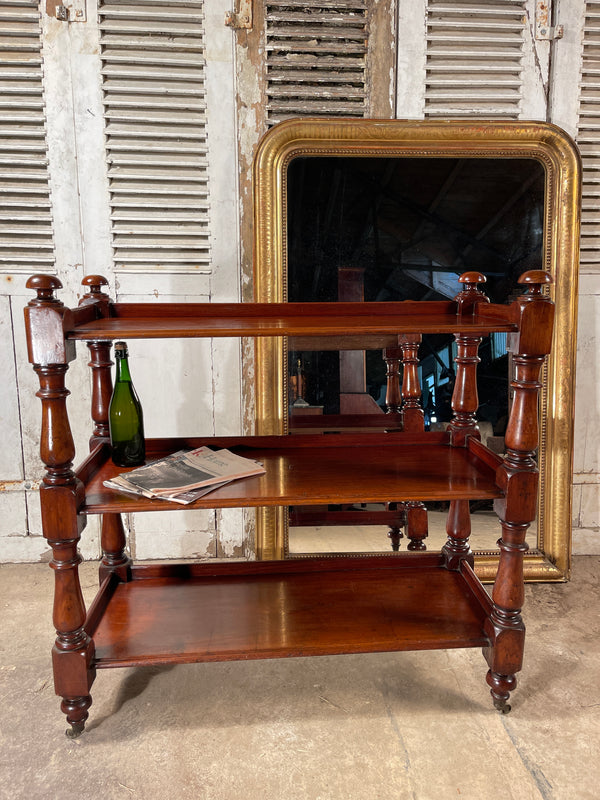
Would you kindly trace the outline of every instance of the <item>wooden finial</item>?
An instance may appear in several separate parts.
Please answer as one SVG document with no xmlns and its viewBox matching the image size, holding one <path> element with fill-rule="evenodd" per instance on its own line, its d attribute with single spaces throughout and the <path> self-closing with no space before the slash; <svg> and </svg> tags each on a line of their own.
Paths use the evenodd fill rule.
<svg viewBox="0 0 600 800">
<path fill-rule="evenodd" d="M 525 296 L 532 298 L 542 296 L 542 286 L 544 285 L 553 283 L 553 278 L 549 272 L 542 270 L 531 270 L 522 274 L 518 280 L 518 284 L 525 285 Z"/>
<path fill-rule="evenodd" d="M 54 291 L 62 288 L 62 283 L 56 276 L 45 274 L 34 274 L 26 281 L 26 288 L 35 290 L 37 293 L 37 297 L 29 302 L 29 305 L 61 304 L 59 300 L 54 296 Z"/>
<path fill-rule="evenodd" d="M 82 286 L 89 287 L 89 291 L 81 298 L 80 304 L 86 304 L 92 301 L 110 301 L 109 295 L 102 291 L 102 286 L 108 286 L 108 281 L 104 276 L 98 275 L 90 275 L 84 277 L 82 280 Z"/>
<path fill-rule="evenodd" d="M 108 280 L 104 276 L 98 275 L 91 275 L 85 276 L 82 280 L 82 285 L 88 287 L 89 287 L 89 293 L 93 295 L 94 294 L 103 294 L 101 287 L 104 286 L 108 286 Z"/>
<path fill-rule="evenodd" d="M 483 284 L 487 282 L 486 276 L 479 272 L 473 271 L 469 271 L 461 275 L 458 280 L 461 283 L 465 284 L 465 290 L 472 291 L 478 291 L 477 287 L 479 284 Z"/>
<path fill-rule="evenodd" d="M 464 285 L 463 290 L 457 295 L 455 299 L 457 303 L 457 315 L 461 316 L 472 312 L 476 303 L 490 303 L 489 299 L 479 287 L 487 282 L 487 278 L 482 273 L 474 271 L 470 271 L 462 274 L 457 280 Z"/>
</svg>

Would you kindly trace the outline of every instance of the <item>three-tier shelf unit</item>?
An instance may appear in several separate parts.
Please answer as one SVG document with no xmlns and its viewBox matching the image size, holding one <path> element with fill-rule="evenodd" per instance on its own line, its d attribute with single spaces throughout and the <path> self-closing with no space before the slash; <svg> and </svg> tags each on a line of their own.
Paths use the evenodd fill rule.
<svg viewBox="0 0 600 800">
<path fill-rule="evenodd" d="M 489 666 L 487 677 L 495 707 L 504 712 L 522 662 L 524 630 L 521 614 L 526 530 L 536 514 L 539 374 L 552 340 L 554 305 L 542 292 L 550 274 L 532 270 L 521 277 L 522 295 L 509 305 L 490 304 L 481 289 L 483 275 L 469 272 L 462 276 L 463 289 L 454 301 L 379 303 L 114 304 L 104 290 L 108 282 L 100 276 L 85 277 L 86 293 L 77 308 L 68 308 L 55 296 L 61 282 L 51 275 L 33 275 L 26 285 L 37 293 L 25 310 L 29 358 L 39 378 L 42 419 L 40 452 L 47 469 L 40 488 L 43 531 L 52 549 L 55 584 L 53 619 L 57 634 L 52 656 L 56 689 L 74 737 L 83 731 L 91 701 L 90 691 L 97 669 L 192 662 L 425 649 L 481 647 Z M 147 439 L 147 461 L 189 446 L 225 447 L 263 463 L 267 473 L 224 485 L 186 508 L 301 506 L 359 502 L 448 501 L 447 542 L 440 552 L 272 561 L 133 564 L 127 554 L 122 514 L 181 508 L 178 504 L 123 494 L 102 485 L 124 469 L 111 463 L 107 411 L 112 390 L 111 351 L 113 340 L 206 337 L 340 336 L 338 335 L 453 333 L 457 346 L 454 417 L 446 432 L 402 432 L 162 439 Z M 475 419 L 477 351 L 482 337 L 493 331 L 507 332 L 512 358 L 512 402 L 503 458 L 481 445 Z M 67 413 L 65 376 L 77 341 L 88 344 L 92 379 L 92 432 L 88 457 L 74 470 L 75 450 Z M 493 498 L 502 528 L 498 572 L 490 598 L 475 574 L 470 546 L 469 500 Z M 87 611 L 80 586 L 78 544 L 89 515 L 102 515 L 100 589 Z"/>
</svg>

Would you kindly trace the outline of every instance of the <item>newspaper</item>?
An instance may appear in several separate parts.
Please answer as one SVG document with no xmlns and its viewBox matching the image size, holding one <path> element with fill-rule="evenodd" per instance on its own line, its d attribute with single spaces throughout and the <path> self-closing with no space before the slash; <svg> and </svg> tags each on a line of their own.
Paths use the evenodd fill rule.
<svg viewBox="0 0 600 800">
<path fill-rule="evenodd" d="M 190 503 L 221 486 L 234 480 L 264 473 L 265 469 L 261 464 L 253 460 L 239 456 L 224 449 L 215 451 L 205 446 L 189 451 L 179 451 L 169 456 L 103 482 L 106 487 L 146 497 L 163 499 L 184 504 Z"/>
</svg>

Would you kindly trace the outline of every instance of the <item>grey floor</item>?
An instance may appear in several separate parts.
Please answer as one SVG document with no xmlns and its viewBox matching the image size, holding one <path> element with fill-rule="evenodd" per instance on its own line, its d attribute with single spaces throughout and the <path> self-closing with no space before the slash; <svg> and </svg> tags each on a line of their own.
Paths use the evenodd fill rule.
<svg viewBox="0 0 600 800">
<path fill-rule="evenodd" d="M 577 557 L 570 584 L 527 586 L 526 593 L 527 644 L 525 664 L 508 717 L 493 712 L 484 678 L 486 668 L 480 652 L 472 650 L 368 655 L 176 666 L 171 668 L 103 670 L 96 679 L 87 732 L 79 739 L 68 741 L 58 699 L 54 696 L 50 666 L 52 573 L 46 565 L 0 566 L 0 798 L 66 798 L 199 798 L 209 800 L 258 799 L 365 800 L 389 798 L 507 800 L 600 798 L 600 557 Z M 86 597 L 94 596 L 96 565 L 84 564 L 81 571 Z"/>
</svg>

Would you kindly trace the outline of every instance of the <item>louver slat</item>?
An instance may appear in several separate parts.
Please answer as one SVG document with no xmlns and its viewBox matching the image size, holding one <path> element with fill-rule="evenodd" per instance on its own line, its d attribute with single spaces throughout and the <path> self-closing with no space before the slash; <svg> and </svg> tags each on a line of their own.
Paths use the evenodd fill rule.
<svg viewBox="0 0 600 800">
<path fill-rule="evenodd" d="M 0 271 L 5 272 L 31 272 L 52 269 L 55 261 L 49 193 L 42 79 L 40 17 L 36 0 L 21 0 L 17 3 L 7 3 L 0 1 L 0 145 Z"/>
<path fill-rule="evenodd" d="M 179 0 L 173 5 L 151 0 L 141 0 L 135 4 L 103 3 L 100 7 L 101 51 L 114 260 L 116 271 L 144 271 L 161 268 L 167 271 L 210 271 L 209 218 L 209 194 L 207 168 L 203 3 L 199 1 Z"/>
<path fill-rule="evenodd" d="M 581 152 L 583 166 L 581 240 L 580 259 L 582 265 L 600 265 L 600 215 L 598 211 L 600 204 L 600 2 L 587 1 L 586 6 L 584 30 L 582 68 L 577 141 Z"/>
<path fill-rule="evenodd" d="M 344 116 L 363 117 L 366 112 L 366 64 L 368 31 L 365 0 L 350 0 L 317 2 L 313 0 L 294 0 L 290 2 L 266 3 L 267 112 L 269 125 L 287 118 L 301 116 Z"/>
<path fill-rule="evenodd" d="M 428 0 L 425 111 L 427 117 L 456 117 L 469 116 L 518 118 L 521 100 L 521 67 L 524 39 L 525 9 L 523 0 L 483 0 L 455 3 Z"/>
</svg>

